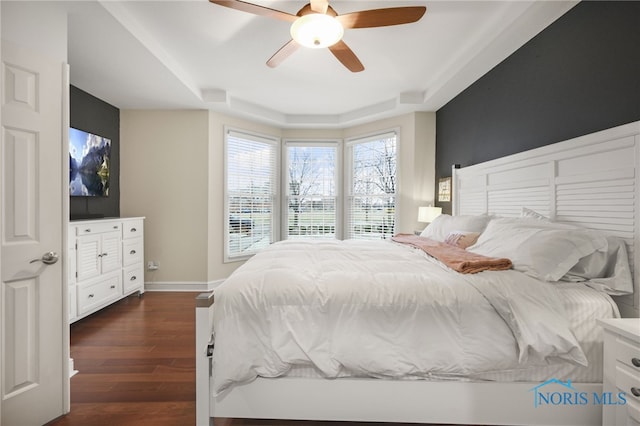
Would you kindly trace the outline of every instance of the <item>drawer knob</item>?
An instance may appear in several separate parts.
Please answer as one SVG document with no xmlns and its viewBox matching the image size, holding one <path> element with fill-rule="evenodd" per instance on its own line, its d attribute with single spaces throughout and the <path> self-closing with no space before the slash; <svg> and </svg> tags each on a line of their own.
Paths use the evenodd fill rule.
<svg viewBox="0 0 640 426">
<path fill-rule="evenodd" d="M 85 232 L 89 233 L 92 231 L 90 230 L 92 229 L 88 228 L 84 230 L 86 231 Z"/>
<path fill-rule="evenodd" d="M 640 358 L 635 358 L 634 356 L 631 361 L 634 366 L 636 367 L 640 367 Z"/>
<path fill-rule="evenodd" d="M 130 280 L 131 281 L 135 281 L 137 278 L 135 275 L 131 277 Z"/>
<path fill-rule="evenodd" d="M 131 250 L 130 253 L 132 255 L 136 254 L 136 250 Z"/>
<path fill-rule="evenodd" d="M 132 229 L 131 227 L 130 232 L 136 232 L 137 230 L 135 227 L 133 228 Z"/>
<path fill-rule="evenodd" d="M 110 287 L 111 289 L 115 289 L 117 287 L 115 285 L 111 285 Z"/>
<path fill-rule="evenodd" d="M 88 298 L 93 298 L 94 296 L 94 294 L 90 294 L 89 293 Z"/>
<path fill-rule="evenodd" d="M 640 388 L 634 387 L 633 386 L 630 390 L 632 394 L 636 397 L 640 397 Z"/>
</svg>

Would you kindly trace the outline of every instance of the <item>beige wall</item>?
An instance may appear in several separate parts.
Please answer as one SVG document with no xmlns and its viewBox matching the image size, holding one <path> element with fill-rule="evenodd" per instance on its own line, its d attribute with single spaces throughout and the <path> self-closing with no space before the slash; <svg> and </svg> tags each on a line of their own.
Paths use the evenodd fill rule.
<svg viewBox="0 0 640 426">
<path fill-rule="evenodd" d="M 424 225 L 417 222 L 418 206 L 433 202 L 435 167 L 435 113 L 412 113 L 342 130 L 320 129 L 309 130 L 281 129 L 214 112 L 198 111 L 121 111 L 121 212 L 123 216 L 146 216 L 145 241 L 145 260 L 156 260 L 160 262 L 160 270 L 146 274 L 145 280 L 151 288 L 176 287 L 203 290 L 232 273 L 242 262 L 224 263 L 224 126 L 285 139 L 345 139 L 368 135 L 379 131 L 400 130 L 399 163 L 398 232 L 410 232 Z"/>
<path fill-rule="evenodd" d="M 208 112 L 179 110 L 173 111 L 152 111 L 122 110 L 120 137 L 121 198 L 120 203 L 122 216 L 145 216 L 145 261 L 156 260 L 161 265 L 157 271 L 144 273 L 146 283 L 189 284 L 203 284 L 207 279 L 207 233 L 209 176 L 208 157 Z"/>
<path fill-rule="evenodd" d="M 406 220 L 408 224 L 412 220 L 415 225 L 414 229 L 424 229 L 426 224 L 417 222 L 418 207 L 421 206 L 435 205 L 435 160 L 436 138 L 436 116 L 435 112 L 420 112 L 415 115 L 414 138 L 414 157 L 408 160 L 413 164 L 412 186 L 413 194 L 413 204 L 407 214 Z"/>
</svg>

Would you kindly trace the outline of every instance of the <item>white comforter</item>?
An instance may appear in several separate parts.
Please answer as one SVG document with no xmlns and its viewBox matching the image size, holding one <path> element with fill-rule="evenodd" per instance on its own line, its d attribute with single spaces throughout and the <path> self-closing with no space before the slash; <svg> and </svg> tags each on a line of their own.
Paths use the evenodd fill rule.
<svg viewBox="0 0 640 426">
<path fill-rule="evenodd" d="M 327 378 L 341 377 L 345 371 L 366 376 L 397 378 L 417 377 L 458 378 L 485 372 L 509 370 L 527 365 L 544 365 L 562 360 L 586 366 L 587 361 L 569 326 L 559 294 L 552 284 L 539 281 L 514 270 L 464 275 L 453 272 L 416 249 L 385 241 L 333 241 L 286 241 L 277 243 L 255 256 L 231 275 L 215 292 L 214 317 L 215 347 L 213 354 L 214 372 L 214 393 L 219 394 L 234 384 L 251 381 L 258 376 L 276 377 L 286 373 L 293 364 L 313 365 Z"/>
</svg>

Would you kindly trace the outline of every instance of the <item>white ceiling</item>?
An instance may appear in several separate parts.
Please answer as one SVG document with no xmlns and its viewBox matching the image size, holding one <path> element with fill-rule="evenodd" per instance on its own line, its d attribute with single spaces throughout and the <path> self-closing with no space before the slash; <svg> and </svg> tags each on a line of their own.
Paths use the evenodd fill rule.
<svg viewBox="0 0 640 426">
<path fill-rule="evenodd" d="M 286 128 L 339 128 L 413 111 L 435 111 L 575 5 L 575 1 L 397 1 L 331 1 L 331 5 L 339 14 L 361 10 L 425 4 L 428 13 L 417 23 L 391 27 L 346 30 L 344 39 L 365 66 L 364 72 L 351 73 L 339 63 L 327 49 L 300 49 L 275 69 L 269 68 L 264 62 L 290 39 L 288 23 L 219 6 L 204 0 L 167 0 L 121 1 L 106 0 L 64 3 L 69 11 L 69 46 L 70 80 L 73 85 L 121 109 L 210 109 Z M 307 2 L 255 0 L 254 3 L 294 14 Z"/>
</svg>

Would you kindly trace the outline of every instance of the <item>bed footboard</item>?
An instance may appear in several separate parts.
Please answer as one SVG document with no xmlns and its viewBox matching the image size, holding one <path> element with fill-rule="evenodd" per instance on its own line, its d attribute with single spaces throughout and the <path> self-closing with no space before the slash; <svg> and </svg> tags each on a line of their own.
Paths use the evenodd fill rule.
<svg viewBox="0 0 640 426">
<path fill-rule="evenodd" d="M 453 424 L 570 425 L 601 425 L 602 405 L 592 401 L 602 401 L 602 383 L 572 383 L 574 392 L 585 397 L 578 404 L 552 402 L 540 407 L 536 405 L 536 389 L 547 383 L 517 382 L 508 383 L 410 380 L 350 379 L 331 380 L 295 378 L 266 379 L 259 378 L 250 383 L 238 386 L 223 397 L 212 398 L 211 386 L 212 366 L 211 359 L 214 299 L 213 293 L 201 293 L 196 299 L 196 426 L 214 426 L 214 415 L 223 418 L 260 418 L 283 419 L 395 422 Z M 555 397 L 566 394 L 566 389 L 560 384 L 549 382 L 553 389 L 548 389 Z"/>
<path fill-rule="evenodd" d="M 195 315 L 196 329 L 195 344 L 196 378 L 196 426 L 209 426 L 213 424 L 210 412 L 210 390 L 211 360 L 209 352 L 212 336 L 212 327 L 214 295 L 211 291 L 210 293 L 201 293 L 196 298 L 196 310 Z"/>
</svg>

